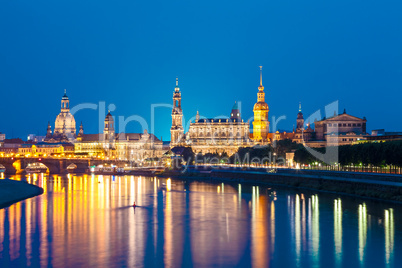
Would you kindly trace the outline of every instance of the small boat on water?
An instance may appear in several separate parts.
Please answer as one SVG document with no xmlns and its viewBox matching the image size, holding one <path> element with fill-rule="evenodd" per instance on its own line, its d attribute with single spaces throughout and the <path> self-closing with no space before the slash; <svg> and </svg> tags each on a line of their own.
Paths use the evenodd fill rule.
<svg viewBox="0 0 402 268">
<path fill-rule="evenodd" d="M 111 165 L 113 166 L 109 166 L 97 165 L 99 166 L 94 166 L 90 168 L 91 173 L 98 175 L 123 175 L 124 173 L 124 169 Z"/>
<path fill-rule="evenodd" d="M 48 169 L 44 164 L 40 163 L 30 163 L 32 164 L 28 164 L 28 165 L 25 169 L 26 173 L 30 174 L 35 173 L 46 173 Z"/>
<path fill-rule="evenodd" d="M 6 170 L 6 169 L 1 163 L 0 165 L 0 173 L 4 173 Z"/>
<path fill-rule="evenodd" d="M 164 171 L 164 168 L 160 167 L 138 167 L 127 171 L 126 169 L 126 174 L 129 175 L 153 175 L 158 174 Z"/>
</svg>

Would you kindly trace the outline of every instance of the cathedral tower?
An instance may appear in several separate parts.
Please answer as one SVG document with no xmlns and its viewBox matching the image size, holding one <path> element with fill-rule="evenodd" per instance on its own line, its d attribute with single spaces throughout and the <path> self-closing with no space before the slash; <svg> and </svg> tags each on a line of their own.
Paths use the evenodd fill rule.
<svg viewBox="0 0 402 268">
<path fill-rule="evenodd" d="M 70 112 L 69 99 L 67 95 L 66 94 L 66 89 L 62 98 L 61 103 L 61 111 L 59 115 L 57 117 L 55 121 L 54 138 L 58 139 L 59 138 L 64 134 L 69 139 L 67 140 L 72 141 L 75 139 L 76 135 L 76 123 L 74 117 Z"/>
<path fill-rule="evenodd" d="M 299 130 L 303 130 L 304 128 L 304 119 L 303 114 L 301 108 L 301 103 L 299 103 L 299 112 L 297 116 L 296 125 L 296 131 Z"/>
<path fill-rule="evenodd" d="M 115 136 L 114 121 L 113 117 L 109 111 L 107 115 L 106 116 L 104 123 L 104 137 L 105 141 L 110 141 L 110 142 L 114 141 Z"/>
<path fill-rule="evenodd" d="M 184 133 L 183 125 L 182 124 L 182 119 L 183 115 L 181 105 L 181 94 L 180 89 L 178 85 L 178 78 L 176 78 L 176 85 L 173 96 L 173 102 L 172 117 L 171 138 L 171 147 L 173 147 L 179 143 L 180 143 Z"/>
<path fill-rule="evenodd" d="M 47 133 L 46 134 L 46 138 L 50 139 L 52 136 L 52 132 L 50 122 L 48 122 Z"/>
<path fill-rule="evenodd" d="M 268 115 L 269 109 L 267 104 L 265 101 L 265 97 L 264 88 L 262 84 L 262 66 L 260 66 L 260 84 L 258 88 L 257 98 L 257 102 L 254 106 L 253 110 L 254 114 L 253 129 L 253 140 L 258 141 L 265 141 L 267 138 L 269 127 Z"/>
<path fill-rule="evenodd" d="M 84 133 L 83 125 L 81 121 L 79 133 L 79 135 L 83 135 Z"/>
<path fill-rule="evenodd" d="M 237 102 L 235 102 L 234 106 L 232 108 L 231 114 L 230 118 L 231 122 L 237 122 L 235 123 L 241 122 L 241 117 L 239 108 Z"/>
</svg>

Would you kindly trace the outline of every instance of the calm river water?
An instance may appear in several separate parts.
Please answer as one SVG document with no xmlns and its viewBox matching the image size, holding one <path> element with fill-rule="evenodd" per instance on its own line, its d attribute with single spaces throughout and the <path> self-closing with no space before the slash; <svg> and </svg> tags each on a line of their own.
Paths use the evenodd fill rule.
<svg viewBox="0 0 402 268">
<path fill-rule="evenodd" d="M 384 203 L 352 197 L 260 185 L 192 181 L 134 176 L 57 176 L 33 175 L 28 177 L 12 177 L 12 179 L 24 180 L 43 187 L 45 191 L 43 195 L 20 202 L 0 211 L 0 267 L 50 266 L 57 267 L 88 267 L 99 266 L 116 267 L 120 266 L 141 267 L 319 267 L 402 267 L 402 205 Z M 140 206 L 133 209 L 133 202 Z"/>
</svg>

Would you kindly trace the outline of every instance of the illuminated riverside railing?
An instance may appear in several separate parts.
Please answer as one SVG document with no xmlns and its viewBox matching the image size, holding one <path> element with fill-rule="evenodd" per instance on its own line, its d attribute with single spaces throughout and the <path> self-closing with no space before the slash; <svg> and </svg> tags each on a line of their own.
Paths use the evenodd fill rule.
<svg viewBox="0 0 402 268">
<path fill-rule="evenodd" d="M 402 174 L 402 168 L 397 166 L 387 166 L 383 167 L 373 166 L 365 166 L 361 164 L 359 165 L 338 165 L 340 164 L 332 165 L 322 165 L 318 163 L 312 163 L 314 164 L 306 165 L 300 165 L 299 169 L 316 170 L 338 171 L 351 172 L 376 173 L 397 174 Z"/>
<path fill-rule="evenodd" d="M 238 164 L 218 163 L 214 164 L 206 163 L 199 163 L 194 166 L 202 166 L 231 167 L 250 168 L 254 168 L 291 169 L 314 170 L 332 171 L 349 172 L 375 173 L 392 174 L 402 174 L 402 167 L 392 166 L 379 167 L 371 166 L 370 167 L 359 165 L 354 166 L 352 165 L 347 165 L 343 166 L 339 165 L 322 165 L 318 164 L 290 166 L 285 165 L 265 164 L 252 163 Z"/>
</svg>

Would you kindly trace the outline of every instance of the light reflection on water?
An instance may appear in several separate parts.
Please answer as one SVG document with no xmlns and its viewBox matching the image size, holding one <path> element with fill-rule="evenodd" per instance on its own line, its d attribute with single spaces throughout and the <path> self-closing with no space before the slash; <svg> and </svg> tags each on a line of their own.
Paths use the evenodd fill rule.
<svg viewBox="0 0 402 268">
<path fill-rule="evenodd" d="M 327 194 L 276 188 L 258 185 L 185 181 L 152 177 L 83 175 L 49 176 L 42 174 L 35 174 L 25 177 L 15 177 L 43 187 L 45 191 L 43 195 L 20 202 L 0 211 L 0 267 L 29 266 L 101 266 L 172 267 L 188 266 L 295 267 L 316 266 L 335 267 L 402 266 L 401 257 L 394 253 L 402 250 L 402 237 L 401 228 L 400 205 L 386 204 L 349 197 Z M 134 210 L 132 206 L 135 201 L 138 206 Z"/>
</svg>

